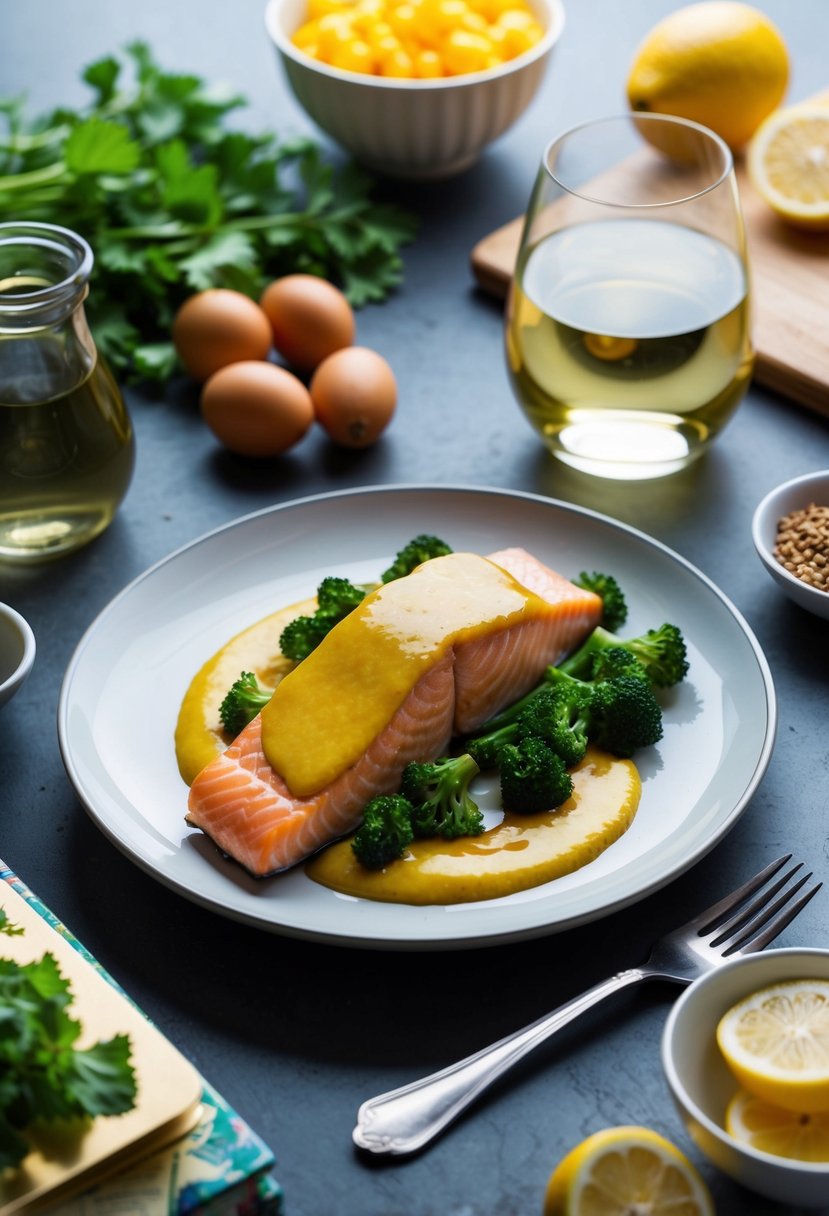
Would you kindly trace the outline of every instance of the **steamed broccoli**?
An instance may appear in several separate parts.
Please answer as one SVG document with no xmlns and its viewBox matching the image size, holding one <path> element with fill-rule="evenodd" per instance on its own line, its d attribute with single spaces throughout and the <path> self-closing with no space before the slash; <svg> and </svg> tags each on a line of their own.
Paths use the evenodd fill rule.
<svg viewBox="0 0 829 1216">
<path fill-rule="evenodd" d="M 250 672 L 242 672 L 240 676 L 229 689 L 220 706 L 219 712 L 222 725 L 227 732 L 234 736 L 238 735 L 269 701 L 273 695 L 272 690 L 264 690 L 259 686 L 256 676 Z"/>
<path fill-rule="evenodd" d="M 317 607 L 314 613 L 297 617 L 286 626 L 280 637 L 280 649 L 285 656 L 298 661 L 303 659 L 315 649 L 332 628 L 362 602 L 366 594 L 366 589 L 355 585 L 345 578 L 328 576 L 319 585 L 317 592 Z"/>
<path fill-rule="evenodd" d="M 530 736 L 514 744 L 506 744 L 500 749 L 499 758 L 501 796 L 504 809 L 527 813 L 555 809 L 569 798 L 572 792 L 573 784 L 564 762 L 554 751 L 538 738 Z"/>
<path fill-rule="evenodd" d="M 547 671 L 551 681 L 574 697 L 582 698 L 582 689 L 588 690 L 586 702 L 581 711 L 584 715 L 588 739 L 599 747 L 621 757 L 630 757 L 639 749 L 655 744 L 662 736 L 662 710 L 649 683 L 637 675 L 623 674 L 590 682 L 568 675 L 560 668 L 552 668 Z"/>
<path fill-rule="evenodd" d="M 668 687 L 681 681 L 687 673 L 688 667 L 686 648 L 682 633 L 676 625 L 666 623 L 656 629 L 649 630 L 641 636 L 623 640 L 602 626 L 597 627 L 577 650 L 559 665 L 559 670 L 576 677 L 585 678 L 591 675 L 594 656 L 602 650 L 612 647 L 623 647 L 632 653 L 647 670 L 651 683 L 658 687 Z"/>
<path fill-rule="evenodd" d="M 590 673 L 592 680 L 605 679 L 621 675 L 630 675 L 650 684 L 650 676 L 648 670 L 631 651 L 622 646 L 612 646 L 605 649 L 599 650 L 593 655 Z"/>
<path fill-rule="evenodd" d="M 572 580 L 575 585 L 585 590 L 592 591 L 603 600 L 603 612 L 601 624 L 607 630 L 616 631 L 626 622 L 628 610 L 625 598 L 617 581 L 613 576 L 598 572 L 589 573 L 581 572 L 578 577 Z"/>
<path fill-rule="evenodd" d="M 401 857 L 413 838 L 412 817 L 413 809 L 408 800 L 400 795 L 380 795 L 372 799 L 364 808 L 362 824 L 353 837 L 351 847 L 359 862 L 368 869 L 378 870 Z"/>
<path fill-rule="evenodd" d="M 437 537 L 422 533 L 414 538 L 398 552 L 393 563 L 380 577 L 383 584 L 396 580 L 409 574 L 420 564 L 435 557 L 448 555 L 453 551 L 444 541 Z"/>
<path fill-rule="evenodd" d="M 456 757 L 446 757 L 427 763 L 408 763 L 402 774 L 401 793 L 413 807 L 412 824 L 415 835 L 422 837 L 438 835 L 450 840 L 464 835 L 476 835 L 483 831 L 483 816 L 469 793 L 469 784 L 480 770 L 478 765 L 471 755 L 466 753 Z"/>
<path fill-rule="evenodd" d="M 489 724 L 489 728 L 484 734 L 467 741 L 467 749 L 481 768 L 499 767 L 500 750 L 506 745 L 517 743 L 528 737 L 538 738 L 557 752 L 568 765 L 574 764 L 583 758 L 587 743 L 579 703 L 588 697 L 587 691 L 575 695 L 551 688 L 544 684 L 506 710 Z"/>
</svg>

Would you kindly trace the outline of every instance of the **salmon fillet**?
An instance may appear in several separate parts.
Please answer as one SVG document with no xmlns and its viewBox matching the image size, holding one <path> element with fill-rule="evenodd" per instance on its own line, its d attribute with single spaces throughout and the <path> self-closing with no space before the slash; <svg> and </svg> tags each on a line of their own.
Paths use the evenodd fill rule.
<svg viewBox="0 0 829 1216">
<path fill-rule="evenodd" d="M 255 876 L 262 877 L 288 869 L 359 825 L 364 805 L 376 796 L 397 790 L 403 769 L 411 760 L 428 761 L 446 753 L 452 735 L 472 733 L 498 711 L 530 690 L 540 679 L 546 665 L 559 661 L 601 620 L 602 601 L 592 593 L 581 590 L 521 549 L 505 549 L 488 557 L 529 590 L 557 608 L 549 616 L 510 627 L 450 648 L 416 683 L 384 729 L 374 739 L 359 760 L 318 793 L 304 798 L 295 797 L 268 761 L 262 747 L 262 722 L 258 715 L 221 755 L 212 760 L 191 784 L 186 821 L 205 832 L 223 852 L 234 858 Z"/>
</svg>

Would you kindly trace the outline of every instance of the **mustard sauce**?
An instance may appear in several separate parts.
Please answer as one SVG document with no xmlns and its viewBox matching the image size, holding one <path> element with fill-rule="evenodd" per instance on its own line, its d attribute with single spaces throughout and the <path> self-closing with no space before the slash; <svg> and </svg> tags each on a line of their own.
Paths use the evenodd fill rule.
<svg viewBox="0 0 829 1216">
<path fill-rule="evenodd" d="M 279 652 L 279 638 L 284 627 L 297 616 L 312 613 L 316 606 L 316 599 L 311 599 L 275 612 L 234 636 L 203 665 L 191 682 L 180 707 L 175 733 L 175 746 L 178 768 L 183 779 L 189 786 L 200 771 L 233 741 L 222 728 L 219 712 L 220 706 L 227 692 L 243 671 L 252 671 L 264 688 L 273 688 L 296 665 Z"/>
<path fill-rule="evenodd" d="M 262 739 L 265 756 L 296 797 L 309 797 L 328 785 L 359 760 L 376 736 L 384 729 L 423 673 L 440 659 L 452 645 L 528 620 L 547 617 L 556 610 L 486 558 L 470 553 L 455 553 L 426 562 L 406 578 L 394 581 L 371 592 L 278 687 L 262 714 Z"/>
<path fill-rule="evenodd" d="M 505 813 L 502 823 L 478 836 L 448 841 L 439 838 L 413 841 L 402 858 L 380 871 L 367 870 L 356 860 L 348 838 L 326 848 L 306 864 L 306 872 L 315 882 L 348 895 L 372 900 L 419 905 L 441 905 L 493 899 L 534 887 L 572 872 L 589 863 L 623 835 L 632 822 L 640 801 L 641 783 L 635 765 L 590 747 L 584 760 L 572 770 L 574 789 L 571 799 L 555 810 L 528 815 Z"/>
</svg>

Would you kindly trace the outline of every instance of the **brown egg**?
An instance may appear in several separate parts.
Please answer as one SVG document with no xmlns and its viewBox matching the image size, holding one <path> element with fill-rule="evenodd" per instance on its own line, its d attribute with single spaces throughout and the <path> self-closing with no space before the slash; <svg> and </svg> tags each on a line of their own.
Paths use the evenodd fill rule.
<svg viewBox="0 0 829 1216">
<path fill-rule="evenodd" d="M 227 366 L 214 373 L 203 386 L 201 397 L 201 410 L 207 424 L 216 436 L 228 449 L 243 456 L 272 457 L 285 452 L 303 437 L 313 422 L 314 414 L 309 393 L 300 380 L 290 372 L 271 363 L 259 361 L 241 361 Z"/>
<path fill-rule="evenodd" d="M 315 372 L 310 385 L 311 399 L 317 420 L 336 443 L 349 448 L 367 447 L 375 442 L 392 418 L 396 407 L 397 389 L 395 378 L 389 365 L 382 356 L 368 348 L 354 346 L 336 352 L 323 361 Z"/>
<path fill-rule="evenodd" d="M 174 319 L 172 333 L 173 341 L 180 358 L 189 374 L 197 380 L 205 380 L 220 368 L 244 360 L 266 359 L 272 342 L 270 323 L 258 304 L 242 293 L 226 289 L 217 288 L 200 292 L 182 303 Z"/>
<path fill-rule="evenodd" d="M 355 334 L 355 319 L 351 307 L 343 293 L 331 283 L 312 275 L 296 274 L 277 279 L 267 287 L 259 301 L 270 322 L 274 346 L 292 366 L 303 371 L 311 371 L 333 352 L 352 345 Z"/>
</svg>

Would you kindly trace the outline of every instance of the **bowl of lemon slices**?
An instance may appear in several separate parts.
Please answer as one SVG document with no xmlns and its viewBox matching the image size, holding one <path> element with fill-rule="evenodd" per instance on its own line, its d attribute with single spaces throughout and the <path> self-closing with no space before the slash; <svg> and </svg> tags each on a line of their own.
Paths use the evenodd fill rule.
<svg viewBox="0 0 829 1216">
<path fill-rule="evenodd" d="M 829 950 L 793 948 L 771 950 L 724 964 L 689 986 L 673 1007 L 665 1027 L 662 1044 L 662 1060 L 666 1079 L 692 1141 L 717 1167 L 749 1189 L 791 1207 L 825 1207 L 829 1193 Z"/>
</svg>

